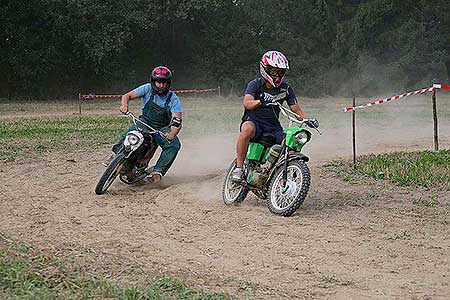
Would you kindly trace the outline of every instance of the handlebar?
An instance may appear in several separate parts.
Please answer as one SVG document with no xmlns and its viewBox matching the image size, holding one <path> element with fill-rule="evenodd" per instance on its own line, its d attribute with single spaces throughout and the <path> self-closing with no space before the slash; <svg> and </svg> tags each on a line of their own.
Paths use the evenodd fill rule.
<svg viewBox="0 0 450 300">
<path fill-rule="evenodd" d="M 168 139 L 167 139 L 163 132 L 160 131 L 152 127 L 141 120 L 135 116 L 132 112 L 128 111 L 127 112 L 122 114 L 125 116 L 129 116 L 132 120 L 135 126 L 138 128 L 138 124 L 136 123 L 139 123 L 143 125 L 149 129 L 149 133 L 153 134 L 155 133 L 159 134 L 159 135 L 170 143 L 172 141 Z"/>
<path fill-rule="evenodd" d="M 277 102 L 273 102 L 266 105 L 273 106 L 278 106 L 283 115 L 288 119 L 290 123 L 296 123 L 302 126 L 312 119 L 307 118 L 303 118 L 297 114 L 290 110 L 284 107 L 284 106 Z M 319 134 L 320 135 L 322 135 L 322 133 L 318 128 L 309 126 L 310 127 L 316 130 Z"/>
</svg>

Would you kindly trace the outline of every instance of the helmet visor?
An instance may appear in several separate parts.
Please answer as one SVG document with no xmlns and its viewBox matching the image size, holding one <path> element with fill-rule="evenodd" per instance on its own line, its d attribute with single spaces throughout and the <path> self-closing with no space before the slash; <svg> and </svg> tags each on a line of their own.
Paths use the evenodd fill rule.
<svg viewBox="0 0 450 300">
<path fill-rule="evenodd" d="M 267 69 L 267 73 L 273 78 L 279 77 L 283 77 L 285 75 L 286 69 L 277 68 L 275 67 L 270 67 L 270 65 Z"/>
<path fill-rule="evenodd" d="M 165 83 L 169 83 L 171 79 L 165 78 L 157 78 L 159 77 L 153 79 L 154 82 Z"/>
</svg>

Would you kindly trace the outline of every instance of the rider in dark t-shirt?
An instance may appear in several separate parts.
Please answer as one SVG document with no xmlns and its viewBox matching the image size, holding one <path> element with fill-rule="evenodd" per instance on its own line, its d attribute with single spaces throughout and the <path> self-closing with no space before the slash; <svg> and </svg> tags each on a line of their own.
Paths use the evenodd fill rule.
<svg viewBox="0 0 450 300">
<path fill-rule="evenodd" d="M 243 164 L 250 140 L 257 138 L 264 133 L 270 133 L 274 135 L 276 144 L 280 144 L 284 138 L 283 129 L 278 119 L 279 118 L 280 108 L 270 104 L 274 102 L 278 102 L 282 105 L 286 101 L 292 111 L 302 118 L 307 118 L 306 114 L 297 103 L 294 91 L 290 85 L 282 81 L 286 71 L 289 67 L 288 61 L 284 55 L 278 51 L 268 51 L 262 57 L 260 63 L 260 72 L 263 78 L 254 79 L 248 83 L 244 95 L 243 104 L 245 109 L 241 124 L 240 133 L 237 144 L 237 156 L 236 167 L 233 171 L 231 177 L 232 181 L 239 182 L 243 180 Z"/>
</svg>

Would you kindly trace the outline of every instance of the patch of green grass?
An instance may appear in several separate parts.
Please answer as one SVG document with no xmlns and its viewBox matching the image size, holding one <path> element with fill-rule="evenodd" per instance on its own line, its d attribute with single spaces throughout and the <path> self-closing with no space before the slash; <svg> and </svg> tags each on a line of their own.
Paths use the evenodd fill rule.
<svg viewBox="0 0 450 300">
<path fill-rule="evenodd" d="M 25 100 L 16 100 L 0 99 L 0 116 L 5 115 L 10 115 L 18 112 L 23 113 L 42 113 L 55 111 L 70 110 L 74 112 L 78 111 L 78 100 L 45 100 L 41 99 Z"/>
<path fill-rule="evenodd" d="M 336 279 L 336 274 L 321 274 L 319 287 L 324 288 L 329 288 L 335 286 L 338 282 L 337 277 Z"/>
<path fill-rule="evenodd" d="M 165 277 L 157 278 L 150 282 L 145 282 L 144 286 L 130 286 L 96 277 L 83 271 L 78 267 L 74 268 L 60 260 L 49 257 L 37 250 L 24 246 L 17 245 L 10 242 L 5 243 L 0 240 L 0 299 L 112 299 L 135 300 L 141 299 L 156 300 L 172 299 L 191 300 L 219 300 L 232 299 L 229 295 L 207 293 L 190 289 L 181 280 L 171 277 Z"/>
<path fill-rule="evenodd" d="M 391 241 L 398 240 L 407 240 L 411 238 L 410 233 L 408 231 L 404 231 L 399 233 L 394 233 L 387 236 L 386 239 L 389 240 L 393 240 Z"/>
<path fill-rule="evenodd" d="M 420 206 L 433 207 L 437 205 L 439 203 L 436 196 L 432 196 L 431 198 L 420 198 L 414 201 L 414 204 Z"/>
<path fill-rule="evenodd" d="M 54 151 L 77 149 L 83 148 L 88 149 L 93 149 L 100 145 L 111 144 L 117 140 L 120 133 L 129 126 L 129 119 L 113 116 L 85 116 L 80 118 L 52 119 L 38 118 L 0 121 L 0 143 L 2 143 L 0 150 L 0 160 L 6 161 L 10 161 L 26 157 L 39 155 Z"/>
<path fill-rule="evenodd" d="M 77 118 L 57 119 L 34 118 L 32 119 L 24 119 L 9 121 L 0 121 L 0 140 L 17 139 L 48 139 L 57 138 L 86 137 L 107 134 L 125 128 L 128 124 L 127 118 L 121 118 L 114 116 L 85 116 Z"/>
<path fill-rule="evenodd" d="M 450 150 L 444 150 L 436 152 L 431 151 L 415 152 L 397 152 L 363 156 L 358 158 L 356 169 L 354 169 L 350 161 L 335 161 L 326 165 L 326 168 L 331 169 L 344 179 L 348 180 L 363 175 L 369 176 L 376 179 L 388 180 L 397 184 L 405 186 L 419 186 L 427 188 L 436 188 L 450 190 Z"/>
<path fill-rule="evenodd" d="M 317 285 L 321 288 L 325 288 L 326 289 L 334 287 L 338 285 L 345 286 L 353 285 L 353 282 L 349 280 L 342 280 L 338 279 L 336 274 L 332 273 L 333 274 L 323 274 L 323 272 L 320 276 L 320 283 Z"/>
</svg>

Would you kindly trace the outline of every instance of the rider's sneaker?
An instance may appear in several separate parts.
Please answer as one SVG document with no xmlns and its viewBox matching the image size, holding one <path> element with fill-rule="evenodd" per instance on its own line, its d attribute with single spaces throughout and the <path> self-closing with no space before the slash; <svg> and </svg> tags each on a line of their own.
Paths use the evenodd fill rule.
<svg viewBox="0 0 450 300">
<path fill-rule="evenodd" d="M 147 177 L 148 180 L 153 183 L 157 183 L 161 181 L 162 179 L 162 174 L 160 172 L 156 171 L 152 171 Z"/>
<path fill-rule="evenodd" d="M 115 157 L 117 155 L 113 152 L 108 158 L 107 160 L 103 162 L 103 166 L 108 167 L 108 166 Z"/>
<path fill-rule="evenodd" d="M 235 183 L 239 183 L 243 181 L 244 179 L 243 169 L 241 168 L 236 168 L 232 171 L 231 176 L 231 181 Z"/>
</svg>

